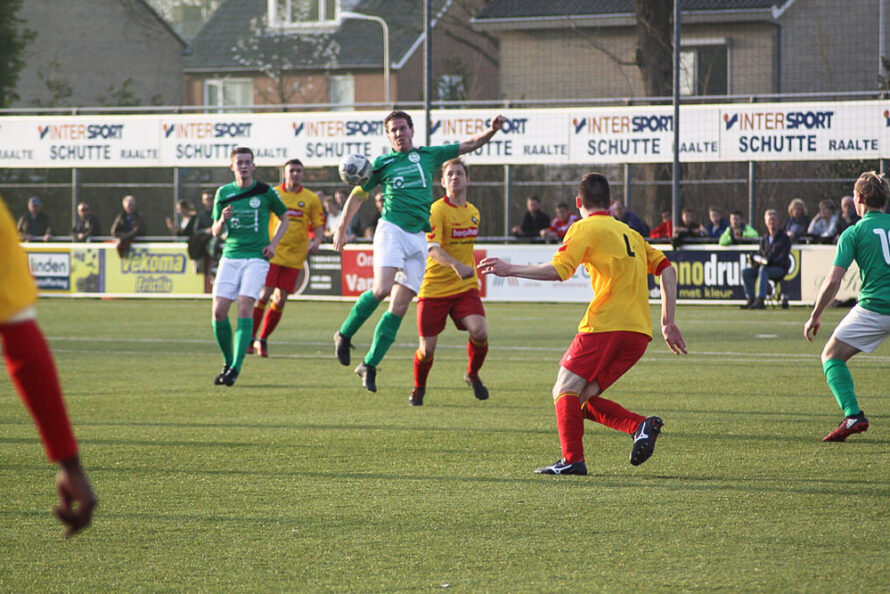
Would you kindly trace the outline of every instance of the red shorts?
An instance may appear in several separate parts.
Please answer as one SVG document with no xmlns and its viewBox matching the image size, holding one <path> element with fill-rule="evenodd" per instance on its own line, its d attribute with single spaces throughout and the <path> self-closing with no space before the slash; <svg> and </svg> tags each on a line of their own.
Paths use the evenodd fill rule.
<svg viewBox="0 0 890 594">
<path fill-rule="evenodd" d="M 420 336 L 437 336 L 444 330 L 449 314 L 458 330 L 466 330 L 460 321 L 470 315 L 477 315 L 486 316 L 478 289 L 471 289 L 462 293 L 445 297 L 429 297 L 419 298 L 417 304 L 417 320 L 418 332 Z"/>
<path fill-rule="evenodd" d="M 560 361 L 561 366 L 591 382 L 597 381 L 603 392 L 632 367 L 643 355 L 651 339 L 648 335 L 637 332 L 623 331 L 597 333 L 578 333 Z"/>
<path fill-rule="evenodd" d="M 283 266 L 271 263 L 265 281 L 265 286 L 276 288 L 291 295 L 295 292 L 300 274 L 302 270 L 300 269 Z"/>
</svg>

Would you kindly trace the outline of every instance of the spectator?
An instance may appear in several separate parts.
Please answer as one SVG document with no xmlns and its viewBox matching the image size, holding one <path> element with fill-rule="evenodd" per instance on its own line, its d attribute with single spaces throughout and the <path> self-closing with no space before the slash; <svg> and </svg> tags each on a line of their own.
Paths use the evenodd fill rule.
<svg viewBox="0 0 890 594">
<path fill-rule="evenodd" d="M 795 198 L 789 203 L 788 210 L 788 218 L 782 228 L 793 242 L 807 235 L 810 220 L 804 203 L 800 198 Z"/>
<path fill-rule="evenodd" d="M 541 230 L 540 235 L 546 241 L 562 241 L 571 225 L 575 222 L 579 220 L 578 216 L 569 211 L 567 204 L 561 203 L 556 206 L 556 216 L 551 222 L 548 228 Z"/>
<path fill-rule="evenodd" d="M 343 190 L 337 190 L 334 194 L 334 198 L 342 211 L 348 197 L 348 193 Z"/>
<path fill-rule="evenodd" d="M 196 261 L 196 270 L 203 271 L 212 264 L 205 259 L 209 258 L 215 260 L 218 256 L 217 251 L 221 249 L 221 244 L 212 235 L 212 213 L 215 195 L 214 191 L 203 191 L 201 197 L 201 201 L 204 210 L 193 217 L 194 223 L 191 233 L 188 238 L 188 252 L 191 259 Z"/>
<path fill-rule="evenodd" d="M 833 243 L 837 235 L 837 226 L 838 218 L 836 214 L 836 205 L 832 200 L 826 199 L 819 202 L 819 212 L 812 219 L 808 228 L 808 234 L 817 238 L 820 243 Z"/>
<path fill-rule="evenodd" d="M 77 220 L 75 224 L 72 228 L 72 239 L 76 242 L 88 242 L 93 238 L 101 235 L 100 224 L 98 218 L 90 210 L 90 206 L 84 202 L 80 202 L 77 207 Z"/>
<path fill-rule="evenodd" d="M 855 202 L 852 196 L 844 196 L 841 201 L 841 212 L 837 222 L 837 236 L 839 237 L 844 230 L 856 224 L 861 218 L 856 211 Z"/>
<path fill-rule="evenodd" d="M 48 215 L 42 211 L 42 207 L 41 200 L 36 196 L 30 198 L 28 202 L 28 213 L 22 216 L 17 223 L 17 228 L 21 241 L 50 241 L 53 235 L 53 229 Z"/>
<path fill-rule="evenodd" d="M 325 219 L 324 240 L 330 243 L 333 239 L 333 235 L 338 226 L 343 213 L 335 197 L 331 196 L 326 196 L 323 201 L 323 205 L 325 212 Z M 350 241 L 355 238 L 350 237 Z"/>
<path fill-rule="evenodd" d="M 177 202 L 177 218 L 176 223 L 168 217 L 165 218 L 166 225 L 171 235 L 178 237 L 188 237 L 192 235 L 196 222 L 195 213 L 188 201 L 182 199 Z"/>
<path fill-rule="evenodd" d="M 618 220 L 626 224 L 632 229 L 636 231 L 643 237 L 649 237 L 649 227 L 642 219 L 633 212 L 626 208 L 625 204 L 620 200 L 614 200 L 611 205 L 610 214 Z"/>
<path fill-rule="evenodd" d="M 743 282 L 747 303 L 741 306 L 741 309 L 765 309 L 764 302 L 769 284 L 769 280 L 778 280 L 782 278 L 788 273 L 791 263 L 790 256 L 791 240 L 782 230 L 779 223 L 778 213 L 771 208 L 765 212 L 764 216 L 767 232 L 760 240 L 758 253 L 752 256 L 752 265 L 743 269 L 742 274 Z M 755 289 L 755 279 L 759 284 L 756 298 L 754 297 Z"/>
<path fill-rule="evenodd" d="M 359 229 L 355 229 L 352 231 L 355 237 L 363 237 L 367 239 L 372 239 L 378 223 L 382 215 L 385 204 L 384 196 L 382 192 L 378 192 L 374 198 L 374 202 L 376 209 L 375 213 L 371 221 L 366 225 Z M 358 215 L 354 219 L 354 223 L 358 216 Z"/>
<path fill-rule="evenodd" d="M 671 238 L 673 234 L 672 227 L 672 210 L 665 210 L 661 212 L 661 223 L 653 229 L 650 234 L 650 238 L 656 239 L 661 238 Z"/>
<path fill-rule="evenodd" d="M 677 238 L 682 239 L 696 237 L 694 238 L 700 237 L 703 229 L 702 225 L 696 221 L 695 214 L 693 210 L 689 208 L 683 208 L 681 216 L 681 224 L 675 230 L 673 235 Z"/>
<path fill-rule="evenodd" d="M 131 195 L 127 195 L 122 200 L 122 210 L 115 219 L 112 225 L 111 234 L 118 239 L 118 243 L 117 248 L 119 255 L 123 257 L 128 251 L 130 245 L 135 238 L 141 234 L 143 225 L 141 216 L 137 210 L 137 204 L 135 198 Z"/>
<path fill-rule="evenodd" d="M 214 201 L 214 192 L 209 191 L 202 192 L 201 200 L 204 210 L 200 213 L 196 215 L 196 221 L 193 230 L 194 234 L 205 234 L 210 235 L 213 222 L 212 216 L 212 212 Z"/>
<path fill-rule="evenodd" d="M 527 239 L 538 238 L 542 230 L 547 229 L 550 225 L 551 219 L 545 212 L 541 210 L 540 199 L 536 196 L 530 196 L 527 200 L 527 210 L 523 217 L 521 224 L 512 228 L 512 234 L 517 237 Z"/>
<path fill-rule="evenodd" d="M 755 229 L 746 223 L 743 214 L 739 211 L 733 211 L 730 215 L 730 225 L 721 236 L 718 243 L 722 246 L 727 246 L 741 242 L 746 239 L 756 239 L 760 236 Z"/>
<path fill-rule="evenodd" d="M 722 212 L 718 206 L 711 206 L 708 210 L 709 221 L 703 226 L 703 236 L 706 237 L 718 240 L 729 226 L 729 222 L 726 218 L 722 217 Z"/>
</svg>

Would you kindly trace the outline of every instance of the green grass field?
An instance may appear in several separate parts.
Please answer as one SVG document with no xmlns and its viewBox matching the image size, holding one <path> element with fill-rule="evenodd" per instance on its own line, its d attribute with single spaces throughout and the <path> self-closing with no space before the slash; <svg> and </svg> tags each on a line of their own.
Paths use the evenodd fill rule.
<svg viewBox="0 0 890 594">
<path fill-rule="evenodd" d="M 395 346 L 380 367 L 377 395 L 363 390 L 357 377 L 333 358 L 331 336 L 349 307 L 346 303 L 292 303 L 270 345 L 271 359 L 249 358 L 235 388 L 212 386 L 221 361 L 210 331 L 208 301 L 141 301 L 42 300 L 39 320 L 54 349 L 83 459 L 101 502 L 90 530 L 66 542 L 52 514 L 54 470 L 46 461 L 34 428 L 5 374 L 0 381 L 0 591 L 464 591 L 880 591 L 890 583 L 890 401 L 886 387 L 890 346 L 852 360 L 851 369 L 872 429 L 839 445 L 820 442 L 842 417 L 820 373 L 819 350 L 844 310 L 829 310 L 817 345 L 802 339 L 803 309 L 744 312 L 728 307 L 681 307 L 677 316 L 691 355 L 674 357 L 657 337 L 642 361 L 606 393 L 639 413 L 662 415 L 666 425 L 653 458 L 640 467 L 629 466 L 630 438 L 601 426 L 586 424 L 587 477 L 545 477 L 531 470 L 560 457 L 550 390 L 561 354 L 570 341 L 585 305 L 489 304 L 492 347 L 482 375 L 492 392 L 491 400 L 478 403 L 463 381 L 466 335 L 449 328 L 442 336 L 424 407 L 408 407 L 415 336 L 412 308 Z M 365 326 L 356 337 L 358 359 L 366 350 L 373 327 Z"/>
</svg>

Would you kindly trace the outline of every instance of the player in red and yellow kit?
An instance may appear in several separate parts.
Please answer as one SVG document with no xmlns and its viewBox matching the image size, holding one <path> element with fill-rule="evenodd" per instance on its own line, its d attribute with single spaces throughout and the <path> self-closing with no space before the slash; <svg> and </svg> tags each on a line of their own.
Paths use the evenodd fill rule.
<svg viewBox="0 0 890 594">
<path fill-rule="evenodd" d="M 610 192 L 607 179 L 599 173 L 589 173 L 582 179 L 576 201 L 583 218 L 571 226 L 562 245 L 549 263 L 534 265 L 512 265 L 495 258 L 485 258 L 479 265 L 479 272 L 541 280 L 567 280 L 582 263 L 590 276 L 594 297 L 578 327 L 578 334 L 560 362 L 560 369 L 553 390 L 558 428 L 563 458 L 555 464 L 536 469 L 538 474 L 587 474 L 582 439 L 584 417 L 634 436 L 630 462 L 635 466 L 650 458 L 663 422 L 658 416 L 643 417 L 599 396 L 639 360 L 652 338 L 652 332 L 648 301 L 648 274 L 660 275 L 662 308 L 661 312 L 662 334 L 670 350 L 676 354 L 686 353 L 685 341 L 674 321 L 677 281 L 676 271 L 660 251 L 654 249 L 634 230 L 609 216 Z"/>
<path fill-rule="evenodd" d="M 431 368 L 438 335 L 443 331 L 450 316 L 458 329 L 470 332 L 467 347 L 469 361 L 465 381 L 473 388 L 476 399 L 485 400 L 490 394 L 478 374 L 488 350 L 488 332 L 484 309 L 480 297 L 473 253 L 480 220 L 479 210 L 465 199 L 469 182 L 468 167 L 459 157 L 443 163 L 441 182 L 448 195 L 432 204 L 430 219 L 431 232 L 427 233 L 428 255 L 423 281 L 418 294 L 417 321 L 420 344 L 414 358 L 414 374 L 415 382 L 410 401 L 415 407 L 423 404 L 427 378 Z"/>
<path fill-rule="evenodd" d="M 290 223 L 272 258 L 266 280 L 253 312 L 253 326 L 256 333 L 248 353 L 255 352 L 264 358 L 268 356 L 267 339 L 280 321 L 288 296 L 294 293 L 302 282 L 305 272 L 304 266 L 307 254 L 316 252 L 323 238 L 324 216 L 321 201 L 315 193 L 302 186 L 304 170 L 300 159 L 291 159 L 284 166 L 284 182 L 275 188 L 287 208 L 287 216 Z M 270 216 L 270 233 L 273 233 L 278 221 L 273 212 Z M 267 312 L 266 307 L 271 296 L 273 301 Z M 310 240 L 310 230 L 313 236 Z"/>
<path fill-rule="evenodd" d="M 65 537 L 70 536 L 89 525 L 97 501 L 86 475 L 79 462 L 78 449 L 67 414 L 53 359 L 45 339 L 35 320 L 36 288 L 28 266 L 27 257 L 18 243 L 18 235 L 13 219 L 4 202 L 0 199 L 0 335 L 5 363 L 13 382 L 29 410 L 38 428 L 49 459 L 61 465 L 56 481 L 61 504 L 55 508 L 55 513 L 66 526 Z"/>
</svg>

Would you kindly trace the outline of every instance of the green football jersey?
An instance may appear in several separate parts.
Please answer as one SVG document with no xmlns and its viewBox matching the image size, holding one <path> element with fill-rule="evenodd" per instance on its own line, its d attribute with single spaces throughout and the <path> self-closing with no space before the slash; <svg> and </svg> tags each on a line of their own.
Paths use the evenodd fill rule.
<svg viewBox="0 0 890 594">
<path fill-rule="evenodd" d="M 222 255 L 228 258 L 262 258 L 262 249 L 270 243 L 269 230 L 270 211 L 281 217 L 286 211 L 286 207 L 275 189 L 256 180 L 250 187 L 242 189 L 234 181 L 217 189 L 212 215 L 214 221 L 219 219 L 224 208 L 230 204 L 233 209 L 233 216 L 226 221 L 227 234 Z"/>
<path fill-rule="evenodd" d="M 374 160 L 372 177 L 361 187 L 370 193 L 378 184 L 383 186 L 384 204 L 381 218 L 397 225 L 408 232 L 430 231 L 429 219 L 437 170 L 442 163 L 459 156 L 459 144 L 455 144 L 427 147 L 416 147 L 405 153 L 393 151 Z"/>
<path fill-rule="evenodd" d="M 855 260 L 859 268 L 861 284 L 858 301 L 862 307 L 879 314 L 890 315 L 890 215 L 877 211 L 868 211 L 858 223 L 844 231 L 839 238 L 834 264 L 846 269 Z"/>
</svg>

